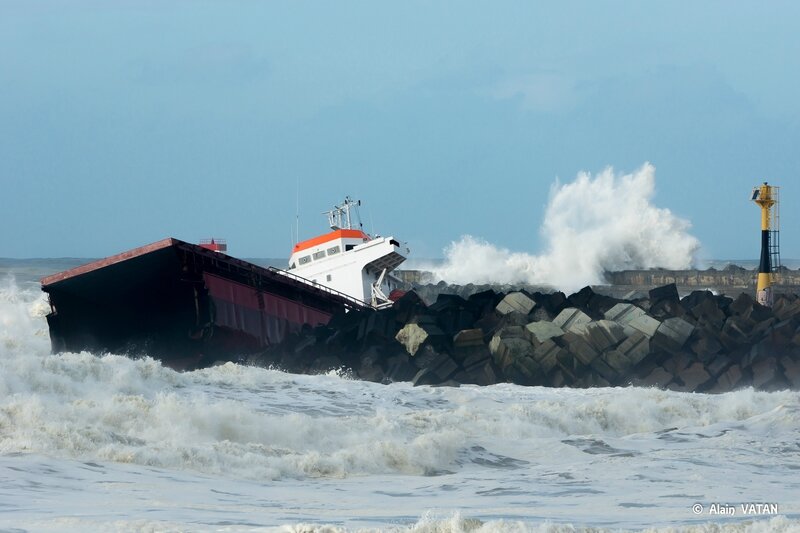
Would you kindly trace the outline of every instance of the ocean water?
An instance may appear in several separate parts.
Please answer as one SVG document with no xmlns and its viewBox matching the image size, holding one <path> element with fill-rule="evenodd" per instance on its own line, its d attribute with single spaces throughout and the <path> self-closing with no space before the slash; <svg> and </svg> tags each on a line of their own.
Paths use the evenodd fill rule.
<svg viewBox="0 0 800 533">
<path fill-rule="evenodd" d="M 575 390 L 513 386 L 412 387 L 405 383 L 382 385 L 353 380 L 342 372 L 308 376 L 230 364 L 193 372 L 177 373 L 151 359 L 81 353 L 51 354 L 45 319 L 49 307 L 34 278 L 63 267 L 63 261 L 6 265 L 0 276 L 0 531 L 335 531 L 380 530 L 434 532 L 481 531 L 800 531 L 800 392 L 763 393 L 747 389 L 720 395 L 689 394 L 641 388 Z"/>
</svg>

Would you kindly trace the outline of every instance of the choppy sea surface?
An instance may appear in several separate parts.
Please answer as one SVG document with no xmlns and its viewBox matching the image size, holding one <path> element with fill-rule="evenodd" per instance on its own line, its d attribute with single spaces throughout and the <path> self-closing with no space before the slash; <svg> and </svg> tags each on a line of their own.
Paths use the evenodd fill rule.
<svg viewBox="0 0 800 533">
<path fill-rule="evenodd" d="M 45 316 L 49 309 L 36 277 L 71 266 L 62 259 L 0 264 L 0 531 L 300 531 L 381 530 L 430 532 L 469 531 L 800 531 L 800 392 L 763 393 L 747 389 L 720 395 L 689 394 L 633 387 L 581 390 L 513 386 L 412 387 L 405 383 L 382 385 L 352 380 L 343 371 L 311 376 L 229 364 L 193 372 L 177 373 L 151 359 L 81 353 L 51 354 Z"/>
</svg>

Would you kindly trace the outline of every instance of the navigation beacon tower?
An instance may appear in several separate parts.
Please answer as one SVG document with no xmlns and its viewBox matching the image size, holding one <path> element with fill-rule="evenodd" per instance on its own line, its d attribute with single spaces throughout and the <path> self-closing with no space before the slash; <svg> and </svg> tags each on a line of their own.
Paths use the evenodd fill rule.
<svg viewBox="0 0 800 533">
<path fill-rule="evenodd" d="M 780 266 L 779 237 L 779 187 L 771 186 L 765 181 L 761 186 L 755 187 L 752 193 L 751 200 L 761 207 L 761 252 L 757 282 L 757 302 L 771 308 L 773 301 L 772 285 L 776 282 L 776 274 Z"/>
</svg>

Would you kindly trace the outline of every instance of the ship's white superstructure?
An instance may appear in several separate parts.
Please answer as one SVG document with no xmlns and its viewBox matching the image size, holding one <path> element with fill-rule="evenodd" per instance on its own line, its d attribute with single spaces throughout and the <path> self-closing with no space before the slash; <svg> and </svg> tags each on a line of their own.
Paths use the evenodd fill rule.
<svg viewBox="0 0 800 533">
<path fill-rule="evenodd" d="M 354 229 L 351 212 L 361 204 L 346 197 L 345 202 L 327 213 L 331 232 L 297 243 L 289 260 L 289 271 L 313 283 L 323 285 L 351 296 L 375 307 L 392 304 L 388 296 L 398 285 L 398 280 L 390 273 L 405 260 L 408 250 L 393 237 L 370 236 L 359 227 Z"/>
</svg>

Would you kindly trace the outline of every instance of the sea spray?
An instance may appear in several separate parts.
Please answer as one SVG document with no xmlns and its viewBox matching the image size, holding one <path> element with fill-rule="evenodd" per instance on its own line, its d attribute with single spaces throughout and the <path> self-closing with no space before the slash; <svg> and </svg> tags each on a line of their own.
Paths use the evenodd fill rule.
<svg viewBox="0 0 800 533">
<path fill-rule="evenodd" d="M 452 283 L 523 283 L 552 286 L 561 290 L 572 291 L 587 285 L 604 283 L 604 271 L 658 267 L 672 269 L 690 268 L 700 242 L 688 232 L 691 223 L 676 216 L 668 209 L 655 207 L 652 202 L 655 192 L 655 167 L 648 162 L 632 174 L 618 175 L 610 167 L 595 176 L 581 172 L 573 182 L 562 184 L 557 181 L 551 188 L 544 221 L 540 228 L 545 244 L 545 251 L 539 255 L 511 251 L 494 245 L 480 238 L 467 235 L 445 249 L 445 264 L 430 268 L 437 278 Z"/>
</svg>

